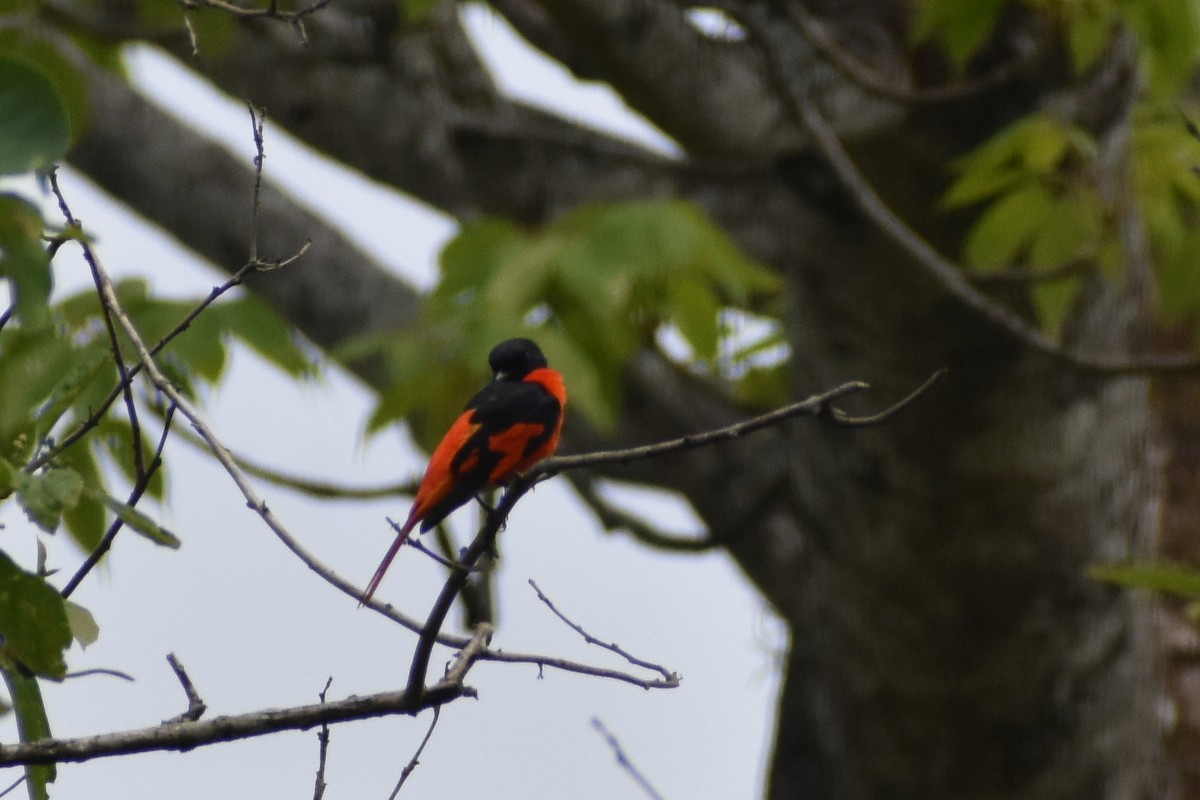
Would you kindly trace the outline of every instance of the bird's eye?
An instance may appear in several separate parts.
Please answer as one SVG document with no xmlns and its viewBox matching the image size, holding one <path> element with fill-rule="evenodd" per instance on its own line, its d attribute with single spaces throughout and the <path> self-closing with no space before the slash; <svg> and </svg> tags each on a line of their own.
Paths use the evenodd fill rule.
<svg viewBox="0 0 1200 800">
<path fill-rule="evenodd" d="M 507 372 L 503 371 L 499 371 L 494 374 L 494 381 L 505 381 L 511 379 L 511 374 Z"/>
</svg>

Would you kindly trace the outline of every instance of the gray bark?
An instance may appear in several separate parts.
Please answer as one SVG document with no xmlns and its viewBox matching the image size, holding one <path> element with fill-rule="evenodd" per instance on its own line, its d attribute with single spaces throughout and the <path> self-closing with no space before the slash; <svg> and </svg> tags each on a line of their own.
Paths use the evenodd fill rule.
<svg viewBox="0 0 1200 800">
<path fill-rule="evenodd" d="M 852 431 L 811 424 L 790 425 L 782 438 L 735 443 L 627 474 L 682 492 L 793 631 L 768 792 L 774 800 L 841 798 L 1158 798 L 1166 785 L 1153 628 L 1147 609 L 1128 595 L 1087 579 L 1087 565 L 1144 554 L 1153 546 L 1158 465 L 1151 460 L 1146 381 L 1085 373 L 1038 354 L 979 318 L 873 229 L 813 154 L 754 41 L 710 42 L 688 27 L 673 2 L 497 2 L 531 40 L 582 74 L 610 81 L 630 103 L 685 146 L 688 156 L 676 163 L 499 96 L 446 7 L 425 27 L 406 27 L 372 2 L 332 5 L 309 21 L 309 46 L 289 27 L 265 20 L 244 23 L 233 44 L 202 56 L 198 68 L 229 93 L 267 106 L 275 120 L 328 155 L 465 219 L 494 213 L 529 223 L 545 221 L 586 200 L 682 195 L 700 204 L 749 252 L 787 278 L 794 389 L 798 397 L 851 378 L 871 381 L 874 400 L 899 398 L 939 367 L 950 367 L 950 378 L 918 407 L 882 428 Z M 949 103 L 911 105 L 873 96 L 824 62 L 787 18 L 765 15 L 771 40 L 785 43 L 789 81 L 821 76 L 823 105 L 886 200 L 934 241 L 951 247 L 961 232 L 932 212 L 947 161 L 1014 116 L 1043 103 L 1074 99 L 1112 154 L 1111 191 L 1119 197 L 1129 66 L 1120 47 L 1088 83 L 1069 84 L 1052 52 L 1012 79 Z M 233 270 L 245 259 L 249 170 L 151 107 L 116 78 L 92 73 L 93 124 L 71 161 L 109 191 L 217 264 Z M 264 252 L 286 255 L 311 236 L 315 248 L 300 264 L 255 286 L 312 340 L 326 346 L 364 332 L 401 327 L 411 321 L 417 298 L 409 288 L 282 195 L 270 193 L 262 224 Z M 627 403 L 614 445 L 731 422 L 740 411 L 649 353 L 629 365 Z M 1125 207 L 1132 277 L 1124 286 L 1091 286 L 1068 326 L 1073 343 L 1096 354 L 1138 352 L 1145 301 L 1136 209 Z M 832 36 L 864 63 L 892 76 L 903 65 L 904 10 L 889 3 L 850 3 L 824 20 Z M 992 47 L 1003 58 L 1009 40 L 1046 42 L 1045 32 L 1016 19 Z M 581 424 L 572 424 L 577 447 L 602 442 Z M 356 366 L 366 381 L 380 386 L 385 378 L 370 364 Z M 905 86 L 930 79 L 912 69 Z"/>
</svg>

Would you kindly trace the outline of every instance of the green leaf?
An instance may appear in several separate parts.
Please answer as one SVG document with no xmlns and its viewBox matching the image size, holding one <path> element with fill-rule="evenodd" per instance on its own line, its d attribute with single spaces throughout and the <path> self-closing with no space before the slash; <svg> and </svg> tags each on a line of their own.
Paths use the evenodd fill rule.
<svg viewBox="0 0 1200 800">
<path fill-rule="evenodd" d="M 84 484 L 80 475 L 71 469 L 52 469 L 32 475 L 22 474 L 18 476 L 17 487 L 18 500 L 29 519 L 47 533 L 54 533 L 58 527 L 64 512 L 72 508 L 78 502 Z"/>
<path fill-rule="evenodd" d="M 758 407 L 771 407 L 786 401 L 788 397 L 789 381 L 789 373 L 786 363 L 763 368 L 749 370 L 734 386 L 734 396 L 740 401 Z"/>
<path fill-rule="evenodd" d="M 84 493 L 75 506 L 63 512 L 63 523 L 68 533 L 85 553 L 93 551 L 100 542 L 106 527 L 106 513 L 103 505 Z M 81 476 L 85 485 L 102 486 L 103 480 L 96 462 L 94 446 L 82 443 L 57 456 L 56 463 L 60 466 L 72 469 Z"/>
<path fill-rule="evenodd" d="M 133 429 L 126 418 L 109 415 L 96 428 L 93 441 L 102 444 L 114 462 L 131 484 L 136 483 L 139 477 L 137 473 L 134 451 Z M 151 496 L 162 497 L 163 486 L 160 469 L 151 479 L 147 491 Z M 140 432 L 138 447 L 142 450 L 144 464 L 148 465 L 153 452 L 147 443 L 144 430 Z M 92 481 L 93 485 L 100 485 L 101 481 Z"/>
<path fill-rule="evenodd" d="M 32 328 L 7 326 L 0 333 L 0 416 L 0 455 L 19 462 L 36 446 L 37 415 L 41 406 L 63 380 L 63 376 L 71 374 L 80 362 L 88 358 L 89 351 L 78 349 L 53 326 L 47 325 Z"/>
<path fill-rule="evenodd" d="M 0 174 L 14 174 L 46 169 L 62 159 L 70 145 L 71 134 L 67 111 L 52 82 L 43 72 L 23 62 L 0 55 Z"/>
<path fill-rule="evenodd" d="M 1075 191 L 1053 199 L 1046 209 L 1041 223 L 1032 233 L 1029 251 L 1029 264 L 1036 270 L 1052 269 L 1097 251 L 1103 230 L 1102 209 L 1096 195 L 1083 191 Z"/>
<path fill-rule="evenodd" d="M 1116 20 L 1115 7 L 1110 0 L 1097 0 L 1093 2 L 1076 3 L 1071 6 L 1073 11 L 1066 25 L 1068 47 L 1076 74 L 1083 74 L 1097 62 L 1111 38 Z"/>
<path fill-rule="evenodd" d="M 1148 87 L 1154 96 L 1163 98 L 1179 90 L 1188 79 L 1194 69 L 1199 37 L 1196 5 L 1190 0 L 1156 0 L 1152 3 L 1141 0 L 1117 0 L 1116 7 L 1128 26 L 1137 34 L 1143 68 L 1148 76 Z"/>
<path fill-rule="evenodd" d="M 4 553 L 0 551 L 0 638 L 0 655 L 17 662 L 37 674 L 61 680 L 67 670 L 62 652 L 70 645 L 71 637 L 63 599 L 43 578 L 23 571 Z"/>
<path fill-rule="evenodd" d="M 180 541 L 174 534 L 134 507 L 123 502 L 92 486 L 84 485 L 83 492 L 88 496 L 102 503 L 130 528 L 156 544 L 176 549 L 181 545 Z"/>
<path fill-rule="evenodd" d="M 1127 587 L 1144 589 L 1191 599 L 1200 599 L 1200 571 L 1179 565 L 1167 563 L 1147 563 L 1143 564 L 1105 564 L 1092 566 L 1088 572 L 1094 579 Z"/>
<path fill-rule="evenodd" d="M 294 331 L 271 306 L 255 296 L 246 295 L 236 299 L 209 307 L 203 314 L 214 314 L 221 327 L 247 344 L 269 362 L 293 377 L 310 375 L 314 365 L 298 345 Z"/>
<path fill-rule="evenodd" d="M 552 329 L 538 333 L 539 344 L 550 362 L 563 374 L 568 393 L 568 403 L 570 407 L 580 412 L 602 430 L 611 430 L 615 424 L 619 395 L 619 384 L 607 380 L 602 368 L 588 358 L 586 353 L 579 348 L 576 340 Z"/>
<path fill-rule="evenodd" d="M 82 606 L 68 600 L 64 605 L 71 634 L 75 641 L 79 642 L 81 647 L 85 648 L 97 641 L 99 636 L 99 627 L 90 611 Z"/>
<path fill-rule="evenodd" d="M 694 278 L 679 276 L 668 282 L 668 302 L 670 310 L 669 318 L 678 328 L 699 359 L 710 362 L 716 359 L 721 329 L 719 319 L 720 306 L 711 288 L 704 282 Z"/>
<path fill-rule="evenodd" d="M 7 664 L 0 658 L 0 672 L 8 688 L 17 717 L 18 734 L 23 743 L 51 737 L 51 731 L 37 679 L 21 672 L 20 668 Z M 56 779 L 56 764 L 26 765 L 25 772 L 29 800 L 49 800 L 48 785 Z"/>
<path fill-rule="evenodd" d="M 944 47 L 953 64 L 960 70 L 991 35 L 1007 0 L 974 0 L 967 2 L 960 0 L 925 0 L 917 5 L 918 14 L 914 29 L 914 40 L 920 42 L 936 37 Z"/>
<path fill-rule="evenodd" d="M 41 239 L 44 225 L 40 211 L 33 205 L 11 194 L 0 194 L 0 276 L 10 279 L 15 299 L 16 315 L 27 324 L 36 325 L 48 320 L 47 304 L 53 285 L 49 254 Z M 2 156 L 3 143 L 0 139 L 0 156 Z M 0 85 L 0 104 L 4 90 Z M 2 136 L 3 121 L 0 121 L 0 136 Z"/>
<path fill-rule="evenodd" d="M 1052 336 L 1058 336 L 1067 317 L 1072 309 L 1079 294 L 1079 278 L 1061 280 L 1036 282 L 1032 288 L 1032 296 L 1042 329 Z"/>
<path fill-rule="evenodd" d="M 41 438 L 50 434 L 55 425 L 97 378 L 109 375 L 112 362 L 111 352 L 102 340 L 98 339 L 91 346 L 78 349 L 70 367 L 52 389 L 35 417 L 36 426 L 35 435 Z"/>
<path fill-rule="evenodd" d="M 1041 183 L 1029 183 L 999 198 L 989 207 L 975 224 L 968 235 L 965 245 L 965 255 L 968 262 L 979 269 L 994 269 L 1012 265 L 1016 258 L 1028 245 L 1033 234 L 1042 223 L 1045 215 L 1054 201 L 1049 192 Z"/>
<path fill-rule="evenodd" d="M 402 9 L 406 20 L 412 23 L 420 23 L 425 21 L 429 16 L 440 0 L 400 0 L 400 5 Z"/>
<path fill-rule="evenodd" d="M 168 357 L 159 364 L 165 370 L 174 369 L 178 375 L 182 365 L 211 384 L 219 379 L 227 362 L 227 353 L 218 314 L 202 313 L 189 324 L 188 328 L 171 340 L 164 352 Z M 195 307 L 195 303 L 184 301 L 168 301 L 153 297 L 125 305 L 126 310 L 147 344 L 153 344 L 165 337 Z M 171 357 L 177 362 L 172 366 Z"/>
</svg>

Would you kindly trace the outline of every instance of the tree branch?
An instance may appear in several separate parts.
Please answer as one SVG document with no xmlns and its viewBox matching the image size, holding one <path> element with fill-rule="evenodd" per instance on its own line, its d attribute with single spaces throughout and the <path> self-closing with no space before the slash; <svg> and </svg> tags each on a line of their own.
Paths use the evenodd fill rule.
<svg viewBox="0 0 1200 800">
<path fill-rule="evenodd" d="M 669 670 L 662 665 L 649 662 L 632 655 L 615 643 L 607 643 L 595 637 L 560 611 L 544 593 L 533 579 L 529 579 L 528 583 L 534 590 L 539 600 L 548 607 L 551 612 L 565 624 L 581 636 L 587 644 L 594 645 L 620 656 L 632 665 L 648 670 L 658 672 L 666 683 L 673 685 L 678 685 L 681 679 L 679 675 Z"/>
<path fill-rule="evenodd" d="M 390 715 L 414 715 L 425 709 L 443 704 L 464 696 L 475 696 L 474 690 L 459 683 L 443 681 L 416 699 L 398 691 L 283 709 L 270 709 L 200 721 L 167 722 L 153 727 L 68 739 L 44 739 L 12 745 L 0 745 L 0 766 L 62 762 L 81 762 L 97 758 L 164 750 L 183 751 L 212 744 L 260 736 L 285 730 L 303 730 L 315 726 Z"/>
<path fill-rule="evenodd" d="M 601 451 L 571 456 L 557 456 L 541 461 L 529 474 L 546 477 L 566 470 L 612 464 L 626 464 L 637 460 L 689 450 L 737 438 L 799 416 L 824 416 L 833 424 L 846 427 L 861 427 L 879 424 L 893 417 L 911 405 L 945 375 L 945 369 L 935 373 L 923 384 L 902 400 L 878 413 L 867 417 L 849 416 L 832 406 L 833 401 L 849 394 L 867 389 L 869 385 L 861 381 L 852 381 L 806 399 L 762 415 L 721 428 L 654 444 L 617 450 Z"/>
</svg>

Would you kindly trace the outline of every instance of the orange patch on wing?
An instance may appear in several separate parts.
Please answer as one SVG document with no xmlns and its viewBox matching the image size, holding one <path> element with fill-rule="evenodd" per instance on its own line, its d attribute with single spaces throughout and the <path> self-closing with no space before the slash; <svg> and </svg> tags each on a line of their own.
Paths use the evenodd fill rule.
<svg viewBox="0 0 1200 800">
<path fill-rule="evenodd" d="M 469 411 L 459 416 L 433 453 L 414 501 L 412 515 L 415 520 L 423 519 L 429 511 L 446 497 L 456 484 L 456 476 L 452 464 L 455 457 L 476 431 L 480 428 L 480 424 L 473 421 L 473 411 Z M 472 455 L 467 461 L 477 461 L 478 455 Z M 459 474 L 464 470 L 460 467 Z"/>
<path fill-rule="evenodd" d="M 489 484 L 501 484 L 515 473 L 531 466 L 533 461 L 525 457 L 526 448 L 530 440 L 544 433 L 545 425 L 538 423 L 516 423 L 499 433 L 488 438 L 488 449 L 503 455 L 489 477 Z"/>
</svg>

